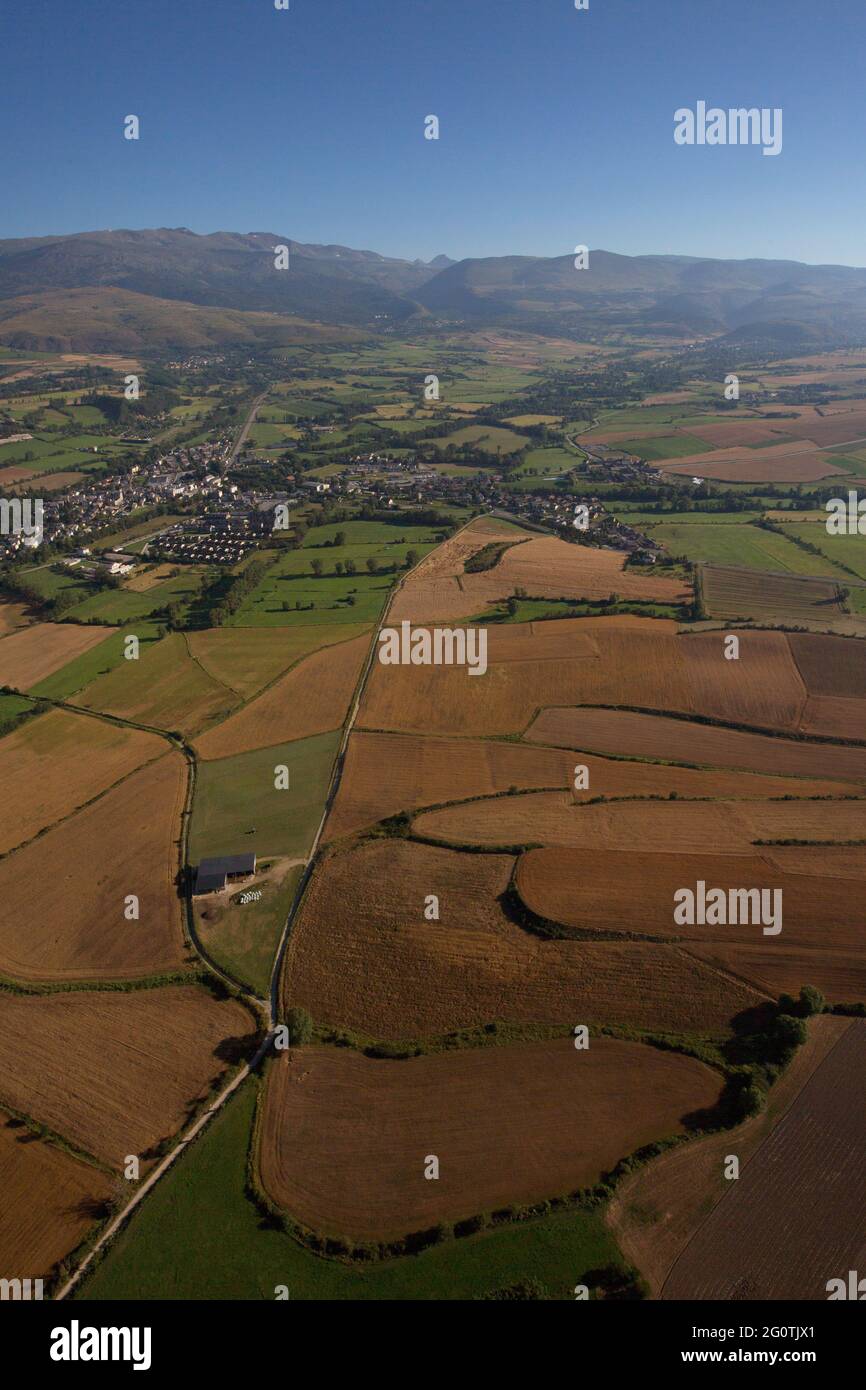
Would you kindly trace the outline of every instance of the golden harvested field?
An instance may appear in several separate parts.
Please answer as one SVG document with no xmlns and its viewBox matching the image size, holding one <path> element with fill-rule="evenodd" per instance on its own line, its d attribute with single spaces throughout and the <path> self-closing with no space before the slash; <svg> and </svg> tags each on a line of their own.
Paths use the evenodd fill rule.
<svg viewBox="0 0 866 1390">
<path fill-rule="evenodd" d="M 0 860 L 0 974 L 27 981 L 135 978 L 183 968 L 188 953 L 183 942 L 180 905 L 174 881 L 179 865 L 180 816 L 186 788 L 186 762 L 180 753 L 169 752 L 26 846 Z M 125 898 L 131 893 L 139 896 L 140 920 L 125 920 Z"/>
<path fill-rule="evenodd" d="M 866 1189 L 861 1178 L 866 1151 L 866 1021 L 853 1020 L 786 1111 L 740 1171 L 674 1264 L 661 1291 L 663 1299 L 756 1299 L 827 1300 L 829 1279 L 842 1279 L 847 1287 L 849 1270 L 859 1271 L 866 1256 Z"/>
<path fill-rule="evenodd" d="M 80 625 L 39 622 L 0 640 L 0 685 L 7 685 L 26 691 L 60 668 L 100 643 L 117 629 L 100 626 L 89 627 Z"/>
<path fill-rule="evenodd" d="M 143 648 L 139 660 L 121 660 L 117 667 L 106 675 L 99 677 L 72 698 L 71 703 L 87 708 L 110 713 L 161 729 L 192 734 L 203 726 L 227 715 L 239 702 L 239 697 L 208 675 L 190 655 L 183 633 L 172 633 L 153 645 Z"/>
<path fill-rule="evenodd" d="M 653 711 L 674 710 L 762 727 L 797 730 L 807 694 L 783 633 L 754 631 L 741 633 L 739 661 L 724 659 L 724 632 L 677 635 L 676 624 L 662 620 L 613 618 L 548 621 L 490 629 L 487 673 L 471 677 L 465 668 L 441 666 L 385 666 L 374 662 L 360 710 L 359 725 L 366 728 L 430 733 L 499 734 L 523 732 L 543 706 L 582 704 L 634 705 Z M 533 660 L 530 655 L 536 642 L 539 655 Z M 517 650 L 520 659 L 508 659 Z"/>
<path fill-rule="evenodd" d="M 316 1021 L 391 1040 L 434 1035 L 495 1020 L 547 1023 L 615 1023 L 677 1031 L 725 1031 L 732 1016 L 758 1002 L 761 996 L 746 984 L 723 976 L 669 945 L 644 942 L 545 940 L 509 921 L 498 900 L 508 886 L 514 860 L 508 855 L 463 854 L 400 840 L 377 840 L 325 859 L 312 879 L 289 941 L 282 982 L 283 1003 L 307 1006 Z M 440 921 L 424 920 L 425 897 L 433 893 L 440 898 Z"/>
<path fill-rule="evenodd" d="M 575 760 L 568 751 L 531 749 L 512 743 L 367 733 L 353 733 L 350 738 L 340 787 L 325 830 L 325 839 L 334 839 L 356 831 L 396 813 L 469 796 L 493 794 L 517 785 L 521 788 L 567 786 L 572 782 Z"/>
<path fill-rule="evenodd" d="M 750 798 L 765 799 L 777 796 L 856 795 L 856 785 L 840 781 L 797 780 L 744 773 L 707 771 L 582 755 L 559 748 L 530 748 L 514 742 L 353 732 L 349 741 L 343 776 L 324 834 L 327 841 L 351 834 L 397 813 L 475 796 L 486 796 L 516 788 L 572 787 L 577 766 L 588 769 L 588 789 L 571 792 L 577 803 L 598 796 L 660 796 Z M 540 730 L 547 713 L 571 715 L 590 711 L 545 711 L 533 727 Z M 557 742 L 557 738 L 538 738 L 538 743 Z M 866 777 L 866 750 L 862 760 Z"/>
<path fill-rule="evenodd" d="M 467 606 L 462 586 L 464 580 L 472 577 L 464 575 L 464 563 L 472 555 L 496 540 L 515 542 L 529 539 L 530 533 L 487 517 L 456 533 L 424 558 L 411 576 L 394 594 L 388 612 L 388 621 L 394 624 L 406 618 L 416 624 L 427 622 L 446 621 L 463 615 Z"/>
<path fill-rule="evenodd" d="M 0 854 L 4 854 L 77 809 L 146 762 L 161 756 L 167 751 L 165 742 L 157 736 L 53 709 L 42 716 L 27 721 L 4 738 L 2 749 L 4 799 L 0 805 Z"/>
<path fill-rule="evenodd" d="M 4 1194 L 0 1210 L 0 1269 L 5 1277 L 46 1278 L 55 1264 L 77 1247 L 92 1224 L 99 1206 L 111 1195 L 112 1179 L 94 1167 L 74 1159 L 58 1147 L 37 1139 L 25 1125 L 0 1111 L 0 1185 Z"/>
<path fill-rule="evenodd" d="M 160 584 L 170 576 L 177 567 L 169 563 L 156 564 L 153 568 L 146 568 L 140 572 L 135 572 L 125 581 L 123 588 L 128 591 L 135 592 L 146 592 Z"/>
<path fill-rule="evenodd" d="M 28 625 L 30 620 L 27 605 L 19 602 L 0 602 L 0 639 L 13 632 Z"/>
<path fill-rule="evenodd" d="M 221 758 L 337 729 L 344 723 L 369 649 L 369 637 L 365 634 L 308 656 L 270 687 L 223 723 L 196 740 L 197 751 L 203 759 Z"/>
<path fill-rule="evenodd" d="M 521 856 L 516 871 L 516 887 L 524 903 L 536 914 L 580 931 L 636 934 L 687 941 L 698 949 L 742 943 L 766 948 L 771 956 L 788 947 L 816 949 L 830 957 L 838 953 L 856 954 L 863 951 L 862 921 L 859 912 L 857 884 L 833 876 L 833 849 L 827 849 L 823 875 L 787 874 L 757 850 L 739 855 L 719 853 L 712 851 L 688 854 L 596 850 L 590 855 L 571 848 L 536 848 Z M 694 892 L 700 880 L 710 889 L 782 889 L 782 932 L 775 937 L 764 936 L 761 924 L 715 925 L 680 925 L 674 921 L 675 892 L 686 887 Z"/>
<path fill-rule="evenodd" d="M 695 1060 L 640 1044 L 596 1037 L 585 1051 L 576 1052 L 572 1039 L 467 1050 L 400 1061 L 372 1060 L 347 1049 L 306 1047 L 284 1055 L 270 1069 L 259 1156 L 262 1181 L 272 1200 L 314 1230 L 361 1240 L 387 1239 L 514 1203 L 531 1203 L 591 1185 L 620 1159 L 645 1143 L 683 1132 L 683 1116 L 716 1103 L 722 1086 L 719 1074 Z M 424 1163 L 428 1153 L 439 1158 L 440 1180 L 425 1180 Z"/>
<path fill-rule="evenodd" d="M 710 847 L 713 855 L 753 855 L 757 840 L 792 840 L 848 841 L 866 838 L 866 801 L 698 801 L 659 801 L 631 800 L 576 806 L 569 791 L 523 793 L 481 801 L 470 801 L 421 814 L 414 820 L 413 831 L 420 836 L 462 844 L 497 846 L 535 843 L 592 852 L 598 850 L 627 851 L 640 844 L 643 854 L 700 854 Z"/>
<path fill-rule="evenodd" d="M 370 629 L 362 624 L 328 624 L 330 625 L 277 628 L 220 628 L 189 632 L 188 637 L 190 652 L 212 677 L 247 699 L 255 694 L 302 658 L 325 647 L 354 638 Z"/>
<path fill-rule="evenodd" d="M 740 1157 L 741 1170 L 770 1135 L 833 1048 L 851 1026 L 851 1020 L 824 1016 L 809 1021 L 808 1039 L 769 1093 L 768 1107 L 733 1130 L 705 1136 L 670 1151 L 632 1172 L 618 1186 L 605 1217 L 625 1258 L 637 1266 L 649 1283 L 652 1295 L 657 1298 L 672 1265 L 714 1207 L 734 1184 L 724 1178 L 725 1156 L 733 1151 Z M 744 1239 L 743 1248 L 749 1249 L 750 1240 Z"/>
<path fill-rule="evenodd" d="M 792 778 L 835 778 L 841 780 L 810 783 L 812 795 L 850 792 L 843 782 L 866 779 L 866 750 L 766 736 L 659 716 L 636 714 L 626 711 L 585 708 L 544 709 L 527 732 L 526 739 L 534 743 L 565 746 L 625 757 L 646 757 L 788 775 Z M 766 795 L 798 793 L 799 787 L 780 778 L 773 779 L 781 790 Z"/>
<path fill-rule="evenodd" d="M 241 1048 L 248 1050 L 254 1023 L 246 1007 L 233 1000 L 219 1002 L 206 990 L 195 985 L 130 992 L 71 992 L 28 997 L 0 992 L 0 1100 L 65 1137 L 78 1148 L 120 1168 L 127 1154 L 136 1154 L 144 1161 L 153 1145 L 177 1132 L 192 1109 L 207 1093 L 208 1083 L 226 1073 L 226 1057 L 235 1058 Z"/>
<path fill-rule="evenodd" d="M 413 623 L 466 619 L 477 615 L 514 593 L 515 588 L 523 587 L 529 597 L 606 599 L 614 591 L 622 598 L 678 604 L 691 600 L 691 588 L 681 581 L 624 569 L 626 556 L 623 552 L 580 546 L 552 537 L 527 537 L 527 533 L 511 531 L 507 538 L 514 542 L 492 569 L 476 573 L 464 573 L 464 559 L 492 538 L 473 527 L 432 553 L 439 559 L 428 569 L 426 559 L 395 597 L 388 618 L 392 623 L 408 617 Z"/>
</svg>

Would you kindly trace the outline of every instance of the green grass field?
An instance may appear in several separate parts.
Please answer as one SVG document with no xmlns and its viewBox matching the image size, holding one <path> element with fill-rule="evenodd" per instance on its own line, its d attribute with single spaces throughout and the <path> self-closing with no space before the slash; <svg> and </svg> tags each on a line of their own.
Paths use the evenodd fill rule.
<svg viewBox="0 0 866 1390">
<path fill-rule="evenodd" d="M 63 617 L 86 621 L 90 618 L 96 618 L 114 625 L 120 625 L 146 619 L 153 613 L 177 602 L 186 610 L 194 603 L 199 593 L 203 577 L 206 572 L 203 567 L 180 566 L 178 575 L 141 592 L 123 589 L 105 588 L 89 596 L 65 613 Z"/>
<path fill-rule="evenodd" d="M 197 863 L 201 858 L 254 850 L 260 858 L 279 855 L 305 858 L 323 809 L 333 763 L 341 739 L 339 730 L 223 759 L 199 762 L 189 840 L 190 862 Z M 281 791 L 275 788 L 275 766 L 284 765 L 289 768 L 289 788 Z"/>
<path fill-rule="evenodd" d="M 488 425 L 469 425 L 441 438 L 432 439 L 425 442 L 443 452 L 453 445 L 456 449 L 466 444 L 476 446 L 486 452 L 500 455 L 515 453 L 530 442 L 527 437 L 501 427 Z"/>
<path fill-rule="evenodd" d="M 31 701 L 20 696 L 5 694 L 0 694 L 0 736 L 14 729 L 23 715 L 30 713 L 34 707 Z"/>
<path fill-rule="evenodd" d="M 73 660 L 34 687 L 32 691 L 34 695 L 55 700 L 66 700 L 96 679 L 117 667 L 124 659 L 124 643 L 127 633 L 117 632 L 107 636 L 105 640 Z M 130 629 L 139 639 L 142 657 L 158 639 L 157 624 L 144 622 Z"/>
<path fill-rule="evenodd" d="M 260 998 L 267 995 L 274 960 L 282 931 L 304 868 L 296 864 L 278 877 L 261 877 L 239 888 L 228 902 L 210 897 L 195 900 L 196 926 L 202 945 L 211 958 L 235 980 L 252 988 Z M 241 902 L 244 891 L 250 889 L 260 892 L 262 897 L 254 901 Z"/>
<path fill-rule="evenodd" d="M 371 623 L 377 620 L 397 577 L 405 568 L 409 551 L 414 550 L 420 558 L 436 545 L 436 532 L 428 528 L 359 521 L 310 528 L 300 549 L 284 551 L 257 588 L 247 598 L 231 620 L 231 626 L 274 626 L 331 623 Z M 344 566 L 350 561 L 357 568 L 354 575 L 336 573 L 337 562 Z M 371 574 L 366 566 L 371 558 L 383 572 Z M 345 543 L 337 547 L 332 544 L 339 532 L 344 533 Z M 318 578 L 313 572 L 314 560 L 323 566 Z"/>
<path fill-rule="evenodd" d="M 846 566 L 862 579 L 866 580 L 866 536 L 854 535 L 832 535 L 827 532 L 825 521 L 812 522 L 784 523 L 785 534 L 795 539 L 798 537 L 817 547 L 826 558 L 833 573 L 837 568 L 834 561 Z"/>
<path fill-rule="evenodd" d="M 646 528 L 648 534 L 674 555 L 686 555 L 690 560 L 769 571 L 780 571 L 793 574 L 826 576 L 841 579 L 846 576 L 828 559 L 809 554 L 784 536 L 747 524 L 728 524 L 715 527 L 701 522 L 675 524 L 661 524 Z"/>
<path fill-rule="evenodd" d="M 622 1261 L 599 1212 L 566 1212 L 535 1221 L 508 1225 L 456 1241 L 451 1239 L 412 1257 L 360 1266 L 319 1258 L 279 1230 L 268 1229 L 245 1191 L 246 1165 L 257 1083 L 248 1081 L 142 1204 L 77 1295 L 77 1300 L 274 1300 L 276 1286 L 287 1285 L 291 1301 L 370 1300 L 470 1300 L 527 1278 L 536 1278 L 556 1300 L 572 1300 L 574 1288 L 590 1270 Z"/>
<path fill-rule="evenodd" d="M 660 460 L 676 457 L 682 457 L 711 451 L 712 447 L 695 436 L 684 434 L 618 440 L 610 446 L 613 450 L 636 455 L 649 460 Z"/>
</svg>

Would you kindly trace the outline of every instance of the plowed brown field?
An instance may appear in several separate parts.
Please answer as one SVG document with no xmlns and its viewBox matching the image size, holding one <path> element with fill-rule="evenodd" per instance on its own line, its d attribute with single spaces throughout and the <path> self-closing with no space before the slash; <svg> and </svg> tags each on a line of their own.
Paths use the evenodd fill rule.
<svg viewBox="0 0 866 1390">
<path fill-rule="evenodd" d="M 129 1153 L 144 1158 L 154 1143 L 178 1131 L 190 1109 L 206 1096 L 208 1084 L 226 1071 L 225 1056 L 234 1056 L 243 1039 L 246 1047 L 255 1028 L 249 1011 L 235 1000 L 217 1002 L 209 992 L 195 985 L 131 992 L 71 992 L 28 997 L 0 992 L 0 1100 L 64 1136 L 79 1148 L 118 1167 Z"/>
<path fill-rule="evenodd" d="M 779 1121 L 750 1158 L 674 1264 L 661 1292 L 664 1299 L 764 1299 L 827 1300 L 830 1279 L 848 1280 L 848 1270 L 862 1271 L 866 1257 L 866 1188 L 862 1180 L 866 1151 L 866 1022 L 857 1019 L 850 1024 Z"/>
<path fill-rule="evenodd" d="M 659 716 L 636 714 L 626 711 L 582 707 L 543 710 L 525 736 L 529 742 L 563 746 L 626 757 L 648 757 L 723 767 L 746 769 L 759 773 L 788 774 L 789 778 L 834 778 L 840 780 L 810 783 L 813 795 L 851 792 L 845 783 L 866 779 L 866 749 L 770 737 Z M 798 785 L 779 777 L 775 780 L 781 790 L 776 794 L 797 793 Z"/>
<path fill-rule="evenodd" d="M 576 929 L 597 932 L 629 932 L 684 940 L 702 947 L 741 944 L 765 948 L 770 959 L 782 948 L 810 948 L 824 951 L 830 960 L 838 953 L 854 956 L 864 949 L 858 893 L 849 879 L 833 878 L 833 850 L 827 849 L 823 875 L 786 875 L 757 851 L 752 855 L 716 854 L 713 850 L 689 855 L 594 850 L 591 855 L 572 849 L 534 849 L 520 857 L 515 881 L 523 902 L 537 914 Z M 780 888 L 783 893 L 783 931 L 774 937 L 764 936 L 761 924 L 715 925 L 681 925 L 674 922 L 674 893 L 683 887 L 695 891 L 700 880 L 710 888 Z"/>
<path fill-rule="evenodd" d="M 408 619 L 417 624 L 426 622 L 447 621 L 460 615 L 466 609 L 461 585 L 465 561 L 487 545 L 499 540 L 514 542 L 528 539 L 532 534 L 498 522 L 489 517 L 460 531 L 425 557 L 411 576 L 394 595 L 388 613 L 389 623 Z"/>
<path fill-rule="evenodd" d="M 664 944 L 608 941 L 552 941 L 533 935 L 510 921 L 497 901 L 509 884 L 513 861 L 510 856 L 459 853 L 397 840 L 378 840 L 327 858 L 314 875 L 290 939 L 282 983 L 283 1002 L 307 1007 L 316 1021 L 390 1039 L 428 1036 L 497 1019 L 540 1023 L 587 1022 L 632 1024 L 670 1030 L 724 1031 L 733 1015 L 756 1003 L 760 996 L 748 986 L 729 979 Z M 440 922 L 424 920 L 424 902 L 428 893 L 440 896 Z"/>
<path fill-rule="evenodd" d="M 5 853 L 74 811 L 145 762 L 164 755 L 166 742 L 153 735 L 53 709 L 43 716 L 28 721 L 3 739 L 2 756 L 4 798 L 0 806 L 0 853 Z"/>
<path fill-rule="evenodd" d="M 170 752 L 29 844 L 0 861 L 0 973 L 21 980 L 97 980 L 139 977 L 182 968 L 188 954 L 183 941 L 180 906 L 174 881 L 179 867 L 178 835 L 186 784 L 186 763 L 179 753 Z M 139 897 L 140 920 L 125 920 L 125 898 L 132 893 Z"/>
<path fill-rule="evenodd" d="M 598 1036 L 586 1051 L 576 1052 L 571 1039 L 469 1050 L 399 1061 L 375 1061 L 343 1048 L 304 1048 L 279 1058 L 269 1073 L 260 1151 L 261 1179 L 273 1200 L 314 1230 L 361 1240 L 393 1237 L 516 1202 L 532 1202 L 590 1185 L 625 1155 L 644 1144 L 683 1131 L 683 1116 L 716 1103 L 722 1083 L 719 1074 L 688 1057 Z M 428 1153 L 439 1158 L 439 1181 L 425 1180 L 424 1165 Z"/>
<path fill-rule="evenodd" d="M 790 634 L 788 639 L 797 666 L 810 696 L 859 699 L 866 699 L 866 641 L 828 635 Z M 866 739 L 866 727 L 862 736 Z"/>
<path fill-rule="evenodd" d="M 369 636 L 363 635 L 310 655 L 237 713 L 196 740 L 197 752 L 205 759 L 221 758 L 337 729 L 344 722 L 369 649 Z"/>
<path fill-rule="evenodd" d="M 724 1179 L 725 1156 L 733 1152 L 740 1158 L 741 1170 L 796 1100 L 804 1086 L 851 1025 L 850 1020 L 825 1016 L 809 1020 L 809 1038 L 769 1093 L 767 1108 L 732 1131 L 703 1137 L 664 1154 L 629 1175 L 619 1184 L 606 1216 L 624 1256 L 640 1269 L 656 1298 L 674 1261 L 707 1217 L 708 1212 L 738 1183 Z M 744 1250 L 750 1247 L 750 1237 L 744 1238 Z"/>
<path fill-rule="evenodd" d="M 77 1246 L 95 1220 L 94 1209 L 110 1195 L 112 1179 L 94 1167 L 76 1160 L 56 1146 L 36 1139 L 27 1127 L 0 1111 L 0 1185 L 4 1194 L 0 1210 L 0 1278 L 46 1278 L 54 1265 Z"/>
</svg>

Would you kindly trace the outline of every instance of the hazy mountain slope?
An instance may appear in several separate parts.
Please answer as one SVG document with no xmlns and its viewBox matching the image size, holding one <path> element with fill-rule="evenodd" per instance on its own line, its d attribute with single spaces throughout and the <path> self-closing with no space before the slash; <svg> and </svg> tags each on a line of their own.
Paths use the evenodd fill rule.
<svg viewBox="0 0 866 1390">
<path fill-rule="evenodd" d="M 197 235 L 184 229 L 153 230 L 82 233 L 73 236 L 0 242 L 0 299 L 52 289 L 109 286 L 166 299 L 177 299 L 209 306 L 288 313 L 326 322 L 368 322 L 383 314 L 399 320 L 418 307 L 404 296 L 432 274 L 428 267 L 337 246 L 306 246 L 270 233 Z M 275 269 L 274 247 L 289 246 L 289 269 Z"/>
<path fill-rule="evenodd" d="M 199 306 L 103 286 L 73 290 L 57 289 L 0 301 L 0 344 L 30 351 L 76 351 L 109 352 L 137 350 L 181 351 L 230 346 L 268 347 L 318 341 L 338 342 L 360 340 L 365 336 L 361 329 L 309 323 L 289 316 Z"/>
<path fill-rule="evenodd" d="M 676 256 L 626 256 L 592 249 L 588 269 L 576 270 L 573 254 L 550 258 L 516 255 L 452 261 L 444 255 L 429 263 L 396 259 L 338 245 L 308 245 L 270 233 L 216 233 L 202 237 L 183 228 L 89 232 L 68 236 L 0 241 L 0 301 L 97 288 L 221 310 L 273 313 L 323 324 L 348 324 L 374 329 L 426 319 L 585 337 L 625 332 L 723 337 L 730 333 L 787 341 L 866 340 L 866 269 L 757 259 L 738 261 Z M 40 313 L 34 331 L 63 334 L 61 300 L 40 298 L 38 304 L 18 305 L 14 315 Z M 152 325 L 138 305 L 141 347 L 165 345 L 167 328 L 162 310 Z M 195 326 L 187 313 L 176 333 L 221 333 L 217 319 Z M 274 252 L 277 245 L 289 246 L 289 269 L 275 269 Z M 264 328 L 245 326 L 255 340 Z M 80 308 L 78 302 L 66 301 L 70 313 Z M 115 316 L 112 333 L 123 327 Z M 76 333 L 85 326 L 78 314 Z M 110 314 L 106 300 L 100 314 Z"/>
</svg>

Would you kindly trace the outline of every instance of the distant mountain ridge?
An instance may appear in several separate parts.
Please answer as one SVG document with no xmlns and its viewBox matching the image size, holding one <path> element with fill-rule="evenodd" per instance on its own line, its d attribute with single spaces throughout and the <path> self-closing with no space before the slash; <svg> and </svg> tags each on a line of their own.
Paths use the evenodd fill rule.
<svg viewBox="0 0 866 1390">
<path fill-rule="evenodd" d="M 866 269 L 775 260 L 727 260 L 670 255 L 627 256 L 592 249 L 588 269 L 576 270 L 573 255 L 550 258 L 520 255 L 458 260 L 440 255 L 430 262 L 404 260 L 344 246 L 307 244 L 270 232 L 197 234 L 183 227 L 141 230 L 115 230 L 0 241 L 0 342 L 38 348 L 48 325 L 53 335 L 78 347 L 89 347 L 80 298 L 68 334 L 63 331 L 63 306 L 70 291 L 94 291 L 101 344 L 112 341 L 112 314 L 123 315 L 117 292 L 212 310 L 233 311 L 222 320 L 213 314 L 201 328 L 201 341 L 257 341 L 264 323 L 245 325 L 238 314 L 274 315 L 317 325 L 344 325 L 372 333 L 385 326 L 438 321 L 472 327 L 497 326 L 584 337 L 626 332 L 748 340 L 749 336 L 782 342 L 866 341 Z M 117 321 L 124 348 L 139 334 L 141 348 L 172 345 L 170 316 L 145 314 L 135 300 L 137 327 Z M 275 269 L 277 249 L 288 246 L 289 269 Z M 195 314 L 187 313 L 182 336 L 196 338 Z M 159 321 L 158 342 L 148 343 L 148 323 Z M 39 323 L 30 323 L 37 307 Z"/>
</svg>

